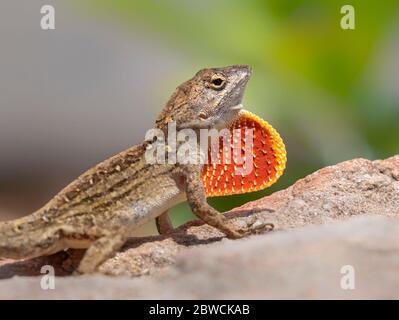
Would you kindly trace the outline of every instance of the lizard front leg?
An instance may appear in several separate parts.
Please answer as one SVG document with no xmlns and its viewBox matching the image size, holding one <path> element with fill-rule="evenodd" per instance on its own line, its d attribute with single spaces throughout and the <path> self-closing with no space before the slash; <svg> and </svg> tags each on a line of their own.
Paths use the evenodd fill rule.
<svg viewBox="0 0 399 320">
<path fill-rule="evenodd" d="M 270 224 L 262 224 L 255 228 L 247 227 L 249 228 L 239 228 L 225 218 L 225 216 L 221 214 L 206 202 L 206 197 L 200 174 L 200 166 L 188 165 L 183 167 L 182 167 L 185 180 L 185 184 L 187 200 L 194 214 L 204 221 L 206 223 L 222 231 L 228 238 L 235 239 L 254 233 L 258 232 L 267 228 L 270 229 Z"/>
</svg>

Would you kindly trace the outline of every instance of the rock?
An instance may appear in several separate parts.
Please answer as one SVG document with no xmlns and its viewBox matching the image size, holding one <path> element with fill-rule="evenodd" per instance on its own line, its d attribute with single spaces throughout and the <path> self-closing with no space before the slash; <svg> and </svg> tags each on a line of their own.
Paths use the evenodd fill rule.
<svg viewBox="0 0 399 320">
<path fill-rule="evenodd" d="M 371 161 L 363 159 L 355 159 L 322 169 L 298 181 L 290 187 L 226 213 L 236 224 L 257 225 L 272 221 L 275 225 L 274 231 L 244 239 L 232 241 L 224 238 L 220 232 L 198 221 L 194 221 L 180 227 L 171 236 L 156 236 L 131 239 L 117 255 L 103 264 L 100 269 L 101 273 L 121 276 L 117 277 L 100 276 L 56 277 L 56 290 L 43 291 L 40 287 L 40 277 L 30 278 L 17 277 L 1 281 L 1 287 L 11 289 L 0 291 L 0 298 L 70 298 L 278 298 L 386 298 L 399 297 L 399 279 L 396 274 L 399 266 L 399 241 L 397 237 L 399 229 L 399 155 L 385 160 Z M 41 266 L 47 264 L 55 267 L 56 275 L 67 276 L 73 271 L 83 254 L 81 250 L 72 250 L 47 257 L 42 257 L 25 261 L 0 261 L 0 278 L 9 278 L 13 276 L 39 275 Z M 346 265 L 354 266 L 356 290 L 341 290 L 341 268 Z M 318 226 L 332 221 L 336 223 L 326 226 Z"/>
<path fill-rule="evenodd" d="M 98 276 L 64 277 L 56 277 L 54 290 L 41 290 L 39 277 L 30 278 L 18 277 L 1 281 L 0 299 L 15 298 L 114 299 L 225 299 L 318 298 L 333 299 L 366 298 L 370 299 L 399 298 L 399 278 L 397 272 L 399 265 L 399 219 L 379 216 L 354 217 L 348 221 L 322 226 L 308 226 L 297 230 L 276 232 L 268 235 L 252 236 L 247 239 L 238 241 L 225 240 L 209 245 L 186 249 L 178 255 L 175 265 L 159 276 L 135 278 Z M 348 274 L 347 267 L 354 271 L 354 290 L 341 288 L 341 283 Z"/>
<path fill-rule="evenodd" d="M 356 159 L 344 162 L 337 165 L 324 168 L 298 181 L 292 186 L 286 189 L 245 205 L 232 211 L 242 210 L 247 211 L 257 211 L 262 210 L 269 211 L 268 218 L 275 223 L 279 229 L 295 228 L 302 225 L 315 224 L 322 224 L 336 220 L 342 220 L 352 216 L 366 213 L 393 216 L 399 216 L 399 155 L 385 160 L 370 161 L 363 159 Z"/>
</svg>

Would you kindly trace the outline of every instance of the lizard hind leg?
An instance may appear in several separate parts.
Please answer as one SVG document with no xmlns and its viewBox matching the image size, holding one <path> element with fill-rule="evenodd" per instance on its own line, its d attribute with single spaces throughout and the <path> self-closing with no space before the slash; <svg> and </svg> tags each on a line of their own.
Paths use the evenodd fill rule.
<svg viewBox="0 0 399 320">
<path fill-rule="evenodd" d="M 124 244 L 128 237 L 122 233 L 112 233 L 108 235 L 98 239 L 88 248 L 83 257 L 77 269 L 77 274 L 87 274 L 96 272 L 99 266 L 109 258 L 111 258 Z"/>
<path fill-rule="evenodd" d="M 159 233 L 159 234 L 164 235 L 172 233 L 174 229 L 169 216 L 168 211 L 164 211 L 162 214 L 155 218 L 156 226 Z"/>
</svg>

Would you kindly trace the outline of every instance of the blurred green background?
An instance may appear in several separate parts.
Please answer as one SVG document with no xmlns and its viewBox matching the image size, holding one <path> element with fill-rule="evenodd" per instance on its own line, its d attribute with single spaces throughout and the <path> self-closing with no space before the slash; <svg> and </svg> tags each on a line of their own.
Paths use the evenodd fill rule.
<svg viewBox="0 0 399 320">
<path fill-rule="evenodd" d="M 143 99 L 150 97 L 148 108 L 138 111 L 130 121 L 134 127 L 143 114 L 149 114 L 145 123 L 147 127 L 178 83 L 190 78 L 199 68 L 249 63 L 253 69 L 253 76 L 248 86 L 244 102 L 245 107 L 271 123 L 279 132 L 286 143 L 288 158 L 286 172 L 274 186 L 267 190 L 245 195 L 210 199 L 211 204 L 223 211 L 289 186 L 298 179 L 322 167 L 355 157 L 386 158 L 399 152 L 399 1 L 336 1 L 290 0 L 248 1 L 226 0 L 186 1 L 83 0 L 65 3 L 61 7 L 69 11 L 69 16 L 56 20 L 57 27 L 54 36 L 71 18 L 93 24 L 107 34 L 109 28 L 116 38 L 123 34 L 124 42 L 136 43 L 136 39 L 155 46 L 144 50 L 142 60 L 138 60 L 141 76 L 126 85 L 133 87 L 144 81 Z M 341 15 L 340 8 L 347 3 L 355 7 L 356 30 L 343 30 L 340 26 Z M 185 203 L 172 210 L 172 218 L 176 225 L 193 218 Z M 97 154 L 80 167 L 85 168 L 110 150 L 118 152 L 114 143 L 115 148 L 104 148 L 104 154 Z M 111 121 L 117 128 L 120 118 L 115 114 Z M 129 98 L 133 106 L 138 98 L 132 94 Z M 145 136 L 142 130 L 142 138 L 135 132 L 136 143 Z M 117 86 L 123 79 L 114 79 L 113 85 Z M 106 50 L 113 51 L 112 42 Z M 60 10 L 55 3 L 57 15 Z M 103 146 L 99 140 L 96 146 Z"/>
</svg>

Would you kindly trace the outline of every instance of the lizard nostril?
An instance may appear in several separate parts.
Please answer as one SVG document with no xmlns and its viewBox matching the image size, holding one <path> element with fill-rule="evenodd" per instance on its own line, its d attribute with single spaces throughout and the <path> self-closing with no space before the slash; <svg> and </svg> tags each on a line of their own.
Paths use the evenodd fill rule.
<svg viewBox="0 0 399 320">
<path fill-rule="evenodd" d="M 199 118 L 203 120 L 207 119 L 207 116 L 204 112 L 200 112 L 198 115 Z"/>
</svg>

